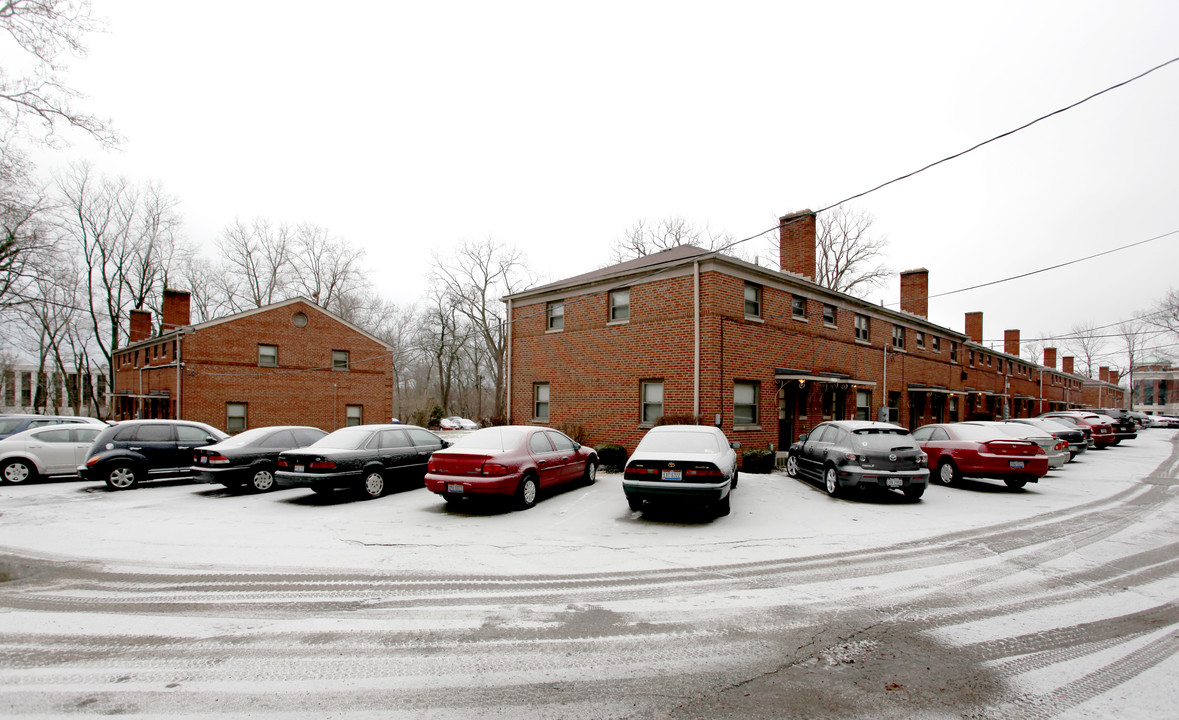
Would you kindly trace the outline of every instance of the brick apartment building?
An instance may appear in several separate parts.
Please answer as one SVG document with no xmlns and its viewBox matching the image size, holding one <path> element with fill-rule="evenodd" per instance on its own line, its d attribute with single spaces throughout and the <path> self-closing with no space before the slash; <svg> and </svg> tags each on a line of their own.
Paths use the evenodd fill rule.
<svg viewBox="0 0 1179 720">
<path fill-rule="evenodd" d="M 129 344 L 113 353 L 112 411 L 115 418 L 181 418 L 199 421 L 234 432 L 253 427 L 286 424 L 312 425 L 329 431 L 346 425 L 389 421 L 392 407 L 392 364 L 388 345 L 306 299 L 296 298 L 191 326 L 188 292 L 165 290 L 161 334 L 150 337 L 152 320 L 149 311 L 131 310 Z"/>
<path fill-rule="evenodd" d="M 901 308 L 894 311 L 813 283 L 816 253 L 814 212 L 806 211 L 781 218 L 779 271 L 692 246 L 682 246 L 505 297 L 509 325 L 508 404 L 510 422 L 584 426 L 592 443 L 617 442 L 631 449 L 660 416 L 698 417 L 716 424 L 744 448 L 782 448 L 823 420 L 881 417 L 911 428 L 930 422 L 1035 415 L 1049 410 L 1084 406 L 1089 381 L 1071 373 L 1072 358 L 1064 358 L 1068 367 L 1056 369 L 1056 349 L 1046 349 L 1044 366 L 1021 359 L 1019 330 L 1007 330 L 1002 353 L 983 344 L 983 313 L 967 313 L 964 333 L 939 326 L 927 320 L 928 272 L 922 268 L 901 273 Z M 1104 378 L 1098 383 L 1108 405 L 1122 405 L 1116 379 Z"/>
</svg>

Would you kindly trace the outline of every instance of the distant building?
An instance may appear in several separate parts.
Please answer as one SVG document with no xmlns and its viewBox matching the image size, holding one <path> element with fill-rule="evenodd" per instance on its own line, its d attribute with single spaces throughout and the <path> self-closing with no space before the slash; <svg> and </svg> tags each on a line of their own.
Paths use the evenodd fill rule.
<svg viewBox="0 0 1179 720">
<path fill-rule="evenodd" d="M 8 367 L 0 377 L 0 398 L 2 402 L 0 409 L 3 413 L 31 413 L 84 416 L 104 418 L 109 417 L 109 401 L 107 376 L 100 368 L 93 368 L 85 372 L 42 372 L 37 365 L 22 364 Z"/>
<path fill-rule="evenodd" d="M 1158 415 L 1179 415 L 1179 368 L 1174 367 L 1169 359 L 1158 357 L 1150 357 L 1133 366 L 1133 409 L 1147 414 Z"/>
<path fill-rule="evenodd" d="M 392 404 L 392 372 L 391 349 L 379 339 L 304 298 L 296 298 L 190 326 L 189 293 L 167 289 L 164 298 L 162 332 L 151 338 L 151 313 L 140 310 L 131 310 L 129 344 L 114 352 L 112 405 L 115 419 L 142 418 L 181 418 L 204 422 L 231 432 L 267 425 L 289 424 L 312 425 L 329 431 L 347 425 L 390 421 Z"/>
</svg>

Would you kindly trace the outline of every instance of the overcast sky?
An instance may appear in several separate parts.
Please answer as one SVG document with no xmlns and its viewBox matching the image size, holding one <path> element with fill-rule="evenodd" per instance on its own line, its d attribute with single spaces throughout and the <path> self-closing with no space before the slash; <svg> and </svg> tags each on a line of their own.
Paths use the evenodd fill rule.
<svg viewBox="0 0 1179 720">
<path fill-rule="evenodd" d="M 412 303 L 425 292 L 431 252 L 489 236 L 524 249 L 534 271 L 551 281 L 607 264 L 611 242 L 637 220 L 678 216 L 742 238 L 767 230 L 786 212 L 829 205 L 976 144 L 1179 56 L 1179 2 L 816 3 L 554 2 L 166 2 L 94 0 L 108 32 L 89 38 L 90 56 L 73 62 L 70 80 L 90 97 L 87 108 L 112 119 L 127 142 L 111 155 L 80 140 L 52 160 L 90 159 L 103 171 L 159 181 L 180 199 L 188 237 L 207 246 L 234 217 L 313 222 L 366 249 L 377 288 L 398 303 Z M 928 267 L 931 293 L 941 293 L 1047 266 L 1179 230 L 1179 67 L 1177 63 L 1036 126 L 857 201 L 890 241 L 887 262 L 893 270 Z M 1025 338 L 1064 332 L 1080 321 L 1103 325 L 1133 317 L 1178 284 L 1179 234 L 1146 245 L 1011 283 L 931 300 L 930 318 L 959 331 L 966 311 L 983 310 L 985 336 L 1001 343 L 1004 328 L 1020 328 Z M 895 281 L 869 298 L 895 304 L 899 292 Z M 776 262 L 776 252 L 762 245 L 762 262 Z"/>
</svg>

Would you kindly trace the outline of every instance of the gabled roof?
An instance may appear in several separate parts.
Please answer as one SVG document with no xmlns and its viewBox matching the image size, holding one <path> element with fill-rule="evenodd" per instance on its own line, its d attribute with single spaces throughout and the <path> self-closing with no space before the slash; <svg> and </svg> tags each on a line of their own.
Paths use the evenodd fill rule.
<svg viewBox="0 0 1179 720">
<path fill-rule="evenodd" d="M 682 245 L 602 268 L 541 286 L 534 287 L 508 296 L 504 299 L 511 299 L 543 292 L 554 289 L 575 286 L 618 275 L 622 275 L 632 271 L 655 267 L 666 264 L 672 264 L 690 259 L 713 255 L 717 253 L 692 245 Z"/>
</svg>

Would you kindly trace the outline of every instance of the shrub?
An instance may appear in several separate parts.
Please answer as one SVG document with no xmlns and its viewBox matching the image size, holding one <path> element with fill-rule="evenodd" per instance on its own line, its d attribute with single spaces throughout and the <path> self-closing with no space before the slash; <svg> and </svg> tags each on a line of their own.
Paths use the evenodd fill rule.
<svg viewBox="0 0 1179 720">
<path fill-rule="evenodd" d="M 767 449 L 751 449 L 742 451 L 741 458 L 741 469 L 746 472 L 753 473 L 770 473 L 774 468 L 775 456 L 775 452 Z"/>
<path fill-rule="evenodd" d="M 656 426 L 669 425 L 700 425 L 704 424 L 702 416 L 690 414 L 673 415 L 661 415 L 655 423 Z"/>
<path fill-rule="evenodd" d="M 605 468 L 610 468 L 616 470 L 622 470 L 625 466 L 628 456 L 626 449 L 621 445 L 610 443 L 600 445 L 596 449 L 600 465 Z"/>
<path fill-rule="evenodd" d="M 507 425 L 507 419 L 505 415 L 492 415 L 484 421 L 484 426 L 502 426 Z"/>
<path fill-rule="evenodd" d="M 554 428 L 570 437 L 573 441 L 583 445 L 586 444 L 588 433 L 584 426 L 576 423 L 559 423 Z"/>
</svg>

